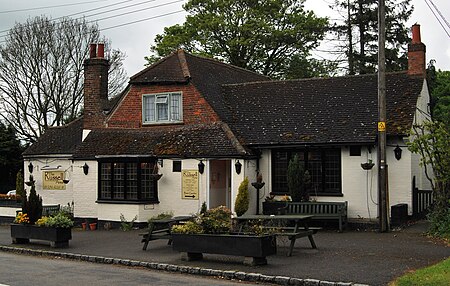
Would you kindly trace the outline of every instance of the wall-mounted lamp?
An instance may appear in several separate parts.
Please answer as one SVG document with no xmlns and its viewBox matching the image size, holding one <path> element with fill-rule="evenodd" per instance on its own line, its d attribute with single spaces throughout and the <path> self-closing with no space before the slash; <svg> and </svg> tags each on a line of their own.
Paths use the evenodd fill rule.
<svg viewBox="0 0 450 286">
<path fill-rule="evenodd" d="M 163 159 L 158 159 L 158 164 L 161 166 L 159 167 L 163 167 Z"/>
<path fill-rule="evenodd" d="M 34 167 L 31 161 L 30 162 L 28 166 L 29 173 L 33 173 L 33 167 Z"/>
<path fill-rule="evenodd" d="M 88 174 L 89 167 L 86 162 L 82 167 L 83 168 L 83 172 L 85 175 L 89 175 Z"/>
<path fill-rule="evenodd" d="M 237 174 L 239 175 L 241 172 L 242 165 L 239 161 L 238 159 L 237 162 L 235 164 L 235 169 Z"/>
<path fill-rule="evenodd" d="M 198 162 L 198 170 L 200 174 L 203 174 L 204 172 L 205 165 L 201 159 L 199 164 Z"/>
<path fill-rule="evenodd" d="M 402 150 L 399 146 L 398 144 L 394 150 L 394 154 L 396 159 L 399 160 L 401 159 L 402 151 Z"/>
</svg>

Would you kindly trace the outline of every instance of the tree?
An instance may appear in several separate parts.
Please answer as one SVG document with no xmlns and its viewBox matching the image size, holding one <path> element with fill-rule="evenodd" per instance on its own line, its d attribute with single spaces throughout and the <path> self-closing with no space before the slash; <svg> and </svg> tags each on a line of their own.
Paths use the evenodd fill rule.
<svg viewBox="0 0 450 286">
<path fill-rule="evenodd" d="M 433 234 L 450 238 L 450 143 L 450 126 L 438 121 L 427 121 L 422 124 L 413 126 L 413 139 L 409 144 L 409 148 L 412 152 L 421 155 L 421 164 L 425 169 L 425 173 L 432 186 L 433 190 L 434 201 L 433 208 L 429 216 L 431 223 L 430 232 Z"/>
<path fill-rule="evenodd" d="M 17 172 L 16 179 L 16 194 L 20 196 L 22 199 L 25 195 L 24 183 L 24 179 L 23 175 L 22 170 L 20 170 Z"/>
<path fill-rule="evenodd" d="M 36 192 L 35 185 L 35 181 L 32 175 L 30 175 L 29 180 L 29 182 L 31 185 L 30 193 L 28 197 L 26 195 L 26 191 L 24 196 L 22 199 L 22 212 L 27 214 L 28 215 L 30 224 L 34 224 L 38 219 L 42 217 L 42 212 L 43 208 L 42 199 Z"/>
<path fill-rule="evenodd" d="M 176 25 L 164 28 L 164 33 L 156 36 L 154 45 L 150 49 L 153 55 L 145 58 L 151 64 L 156 60 L 167 55 L 178 48 L 183 48 L 189 52 L 217 58 L 231 64 L 274 77 L 282 77 L 290 64 L 290 59 L 295 56 L 305 59 L 309 57 L 311 49 L 317 47 L 327 28 L 327 19 L 318 17 L 311 11 L 304 10 L 303 4 L 305 0 L 189 0 L 183 7 L 190 14 L 183 25 Z"/>
<path fill-rule="evenodd" d="M 431 60 L 428 66 L 427 71 L 427 82 L 431 96 L 431 113 L 434 120 L 439 121 L 443 123 L 447 126 L 450 126 L 450 71 L 446 71 L 436 70 L 434 65 L 435 61 Z"/>
<path fill-rule="evenodd" d="M 25 23 L 17 23 L 9 32 L 4 45 L 0 47 L 0 87 L 1 115 L 5 121 L 15 129 L 19 138 L 32 143 L 50 126 L 59 126 L 80 115 L 83 97 L 83 63 L 89 52 L 89 44 L 101 41 L 106 42 L 106 52 L 109 57 L 111 65 L 109 72 L 110 76 L 109 88 L 110 94 L 116 94 L 124 85 L 126 78 L 122 63 L 125 54 L 117 50 L 111 50 L 109 41 L 100 38 L 98 26 L 89 24 L 84 20 L 65 18 L 57 22 L 43 16 L 30 19 Z"/>
<path fill-rule="evenodd" d="M 337 49 L 339 54 L 345 54 L 347 65 L 348 74 L 357 74 L 374 73 L 377 67 L 378 41 L 378 0 L 335 0 L 334 5 L 330 7 L 340 11 L 343 21 L 335 22 L 333 30 L 338 40 Z M 413 10 L 410 0 L 386 0 L 386 16 L 386 71 L 392 71 L 405 70 L 407 66 L 406 48 L 409 41 L 408 33 L 408 29 L 405 25 Z"/>
<path fill-rule="evenodd" d="M 16 136 L 14 129 L 10 126 L 6 126 L 0 122 L 0 173 L 2 174 L 0 177 L 0 193 L 5 193 L 15 188 L 15 183 L 16 173 L 20 170 L 22 166 L 21 153 L 23 152 L 23 148 L 20 143 Z"/>
</svg>

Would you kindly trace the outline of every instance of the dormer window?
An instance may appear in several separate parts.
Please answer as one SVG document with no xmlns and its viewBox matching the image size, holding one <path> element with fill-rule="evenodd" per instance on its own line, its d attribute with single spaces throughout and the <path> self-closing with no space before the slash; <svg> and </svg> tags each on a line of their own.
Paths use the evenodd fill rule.
<svg viewBox="0 0 450 286">
<path fill-rule="evenodd" d="M 143 95 L 143 124 L 168 123 L 177 123 L 182 122 L 182 92 L 172 92 L 170 93 L 147 94 Z"/>
</svg>

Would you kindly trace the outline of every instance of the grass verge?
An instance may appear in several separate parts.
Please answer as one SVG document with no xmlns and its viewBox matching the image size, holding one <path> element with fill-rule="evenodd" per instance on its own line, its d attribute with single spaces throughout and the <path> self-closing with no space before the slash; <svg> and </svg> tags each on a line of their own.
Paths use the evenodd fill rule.
<svg viewBox="0 0 450 286">
<path fill-rule="evenodd" d="M 431 266 L 408 273 L 398 278 L 389 284 L 389 286 L 413 286 L 417 285 L 424 286 L 441 286 L 439 285 L 447 286 L 449 285 L 450 277 L 450 258 L 448 258 L 441 262 Z"/>
</svg>

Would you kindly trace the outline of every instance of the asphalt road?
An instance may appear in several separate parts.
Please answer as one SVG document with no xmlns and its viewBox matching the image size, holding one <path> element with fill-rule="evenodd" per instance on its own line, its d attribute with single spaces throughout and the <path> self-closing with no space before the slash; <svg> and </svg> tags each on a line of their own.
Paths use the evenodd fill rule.
<svg viewBox="0 0 450 286">
<path fill-rule="evenodd" d="M 138 285 L 152 285 L 152 286 L 173 285 L 223 286 L 244 285 L 248 284 L 244 283 L 198 276 L 192 276 L 184 274 L 170 273 L 137 268 L 130 268 L 114 265 L 98 264 L 60 259 L 53 259 L 23 255 L 18 255 L 0 252 L 0 286 L 31 285 L 35 286 L 46 285 L 63 285 L 67 286 L 76 285 L 104 286 L 121 285 L 133 286 Z"/>
</svg>

